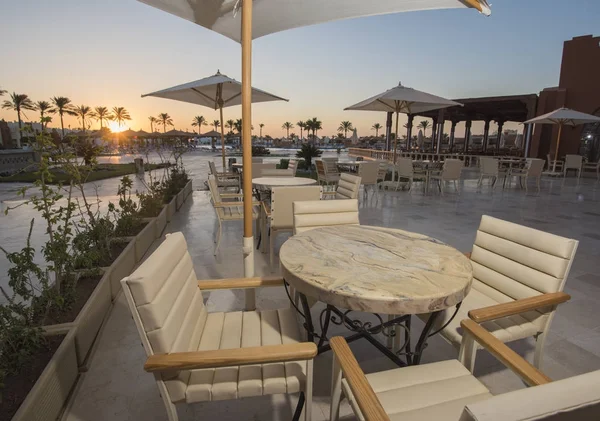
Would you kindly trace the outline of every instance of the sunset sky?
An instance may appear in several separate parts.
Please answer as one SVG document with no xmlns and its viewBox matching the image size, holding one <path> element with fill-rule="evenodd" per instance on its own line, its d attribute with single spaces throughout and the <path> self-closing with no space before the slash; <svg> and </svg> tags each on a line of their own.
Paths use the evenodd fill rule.
<svg viewBox="0 0 600 421">
<path fill-rule="evenodd" d="M 385 123 L 385 113 L 346 111 L 342 109 L 394 86 L 398 83 L 449 98 L 537 93 L 543 88 L 557 85 L 563 41 L 579 35 L 599 34 L 600 1 L 500 0 L 492 3 L 492 16 L 487 18 L 472 10 L 463 9 L 407 13 L 335 22 L 273 34 L 256 40 L 253 49 L 253 86 L 290 99 L 289 103 L 279 102 L 253 105 L 254 134 L 258 134 L 258 123 L 265 123 L 263 134 L 283 136 L 282 124 L 317 117 L 324 123 L 320 135 L 333 135 L 342 119 L 352 121 L 360 137 L 374 133 L 370 128 L 376 122 Z M 218 71 L 239 80 L 241 52 L 239 44 L 211 31 L 133 0 L 0 0 L 0 40 L 0 88 L 29 95 L 32 100 L 48 100 L 53 96 L 67 96 L 77 105 L 126 107 L 133 118 L 127 127 L 149 131 L 148 116 L 166 112 L 171 115 L 178 130 L 191 129 L 192 117 L 200 114 L 210 121 L 218 118 L 218 111 L 159 98 L 140 98 L 142 94 L 209 76 Z M 241 118 L 241 107 L 225 109 L 225 119 Z M 16 113 L 0 109 L 0 119 L 16 120 Z M 27 111 L 25 121 L 38 120 L 37 112 Z M 71 116 L 65 124 L 75 128 L 79 123 Z M 479 132 L 482 125 L 474 125 L 474 133 Z M 463 136 L 460 125 L 456 136 Z M 50 127 L 59 124 L 56 117 Z M 299 136 L 299 128 L 291 130 Z"/>
</svg>

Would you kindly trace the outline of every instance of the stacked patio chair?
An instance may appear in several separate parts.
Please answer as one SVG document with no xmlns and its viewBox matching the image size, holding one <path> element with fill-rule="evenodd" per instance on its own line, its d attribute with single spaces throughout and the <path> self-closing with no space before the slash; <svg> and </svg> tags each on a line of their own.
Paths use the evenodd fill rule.
<svg viewBox="0 0 600 421">
<path fill-rule="evenodd" d="M 216 183 L 219 188 L 235 188 L 239 192 L 241 188 L 241 179 L 240 174 L 231 172 L 218 172 L 215 165 L 213 161 L 209 161 L 209 165 L 210 173 L 215 179 Z"/>
</svg>

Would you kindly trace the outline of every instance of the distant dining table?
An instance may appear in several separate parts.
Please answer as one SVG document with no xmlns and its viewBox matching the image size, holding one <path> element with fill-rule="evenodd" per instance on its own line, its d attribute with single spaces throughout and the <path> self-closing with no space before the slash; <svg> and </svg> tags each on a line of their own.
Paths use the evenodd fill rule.
<svg viewBox="0 0 600 421">
<path fill-rule="evenodd" d="M 280 250 L 280 263 L 286 289 L 293 306 L 304 319 L 309 341 L 318 340 L 319 353 L 330 350 L 328 331 L 331 324 L 343 326 L 352 333 L 345 338 L 348 342 L 364 338 L 396 364 L 400 366 L 418 364 L 434 327 L 445 311 L 454 317 L 462 301 L 470 290 L 472 281 L 472 267 L 470 261 L 458 250 L 433 238 L 406 231 L 381 227 L 348 225 L 313 229 L 293 236 L 284 243 Z M 411 320 L 412 315 L 422 315 L 427 321 L 413 350 L 410 342 Z M 380 333 L 391 339 L 404 331 L 403 345 L 391 350 L 374 336 Z M 318 318 L 320 330 L 316 331 L 311 312 L 310 301 L 326 303 Z M 359 318 L 358 312 L 368 313 Z M 389 315 L 385 322 L 382 315 Z"/>
<path fill-rule="evenodd" d="M 413 160 L 413 168 L 415 177 L 421 176 L 425 178 L 424 190 L 426 196 L 429 192 L 430 177 L 432 173 L 441 171 L 443 168 L 443 162 L 439 161 L 419 160 Z"/>
</svg>

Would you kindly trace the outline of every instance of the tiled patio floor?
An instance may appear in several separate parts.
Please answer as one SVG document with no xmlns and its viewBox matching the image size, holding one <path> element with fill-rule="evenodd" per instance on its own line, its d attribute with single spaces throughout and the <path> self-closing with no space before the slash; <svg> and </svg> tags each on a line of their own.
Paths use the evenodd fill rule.
<svg viewBox="0 0 600 421">
<path fill-rule="evenodd" d="M 553 380 L 600 369 L 600 227 L 600 185 L 593 180 L 544 180 L 542 194 L 538 196 L 515 188 L 492 192 L 487 185 L 478 191 L 473 172 L 458 196 L 450 186 L 446 195 L 423 196 L 417 185 L 413 194 L 405 192 L 382 192 L 378 199 L 361 200 L 360 218 L 362 224 L 394 227 L 425 234 L 446 242 L 463 251 L 470 249 L 481 215 L 486 214 L 579 240 L 579 250 L 565 289 L 573 299 L 559 308 L 546 344 L 543 369 Z M 142 371 L 145 355 L 124 298 L 120 295 L 103 331 L 89 370 L 82 378 L 64 419 L 71 421 L 166 420 L 166 414 L 152 375 Z M 199 279 L 212 279 L 242 275 L 241 222 L 225 225 L 220 253 L 214 258 L 212 237 L 215 226 L 215 217 L 206 192 L 196 191 L 167 228 L 168 232 L 182 231 L 186 237 Z M 296 399 L 279 395 L 235 401 L 225 401 L 189 406 L 181 405 L 180 420 L 289 420 Z M 477 361 L 476 374 L 495 394 L 524 387 L 519 380 L 490 356 L 480 351 Z M 315 405 L 313 409 L 313 420 L 328 419 L 331 353 L 318 356 L 315 362 Z M 357 342 L 351 345 L 365 371 L 377 371 L 392 367 L 391 363 L 368 344 Z M 243 309 L 243 292 L 222 291 L 205 295 L 209 311 Z M 430 342 L 424 357 L 425 362 L 456 358 L 457 352 L 441 338 L 435 337 Z M 258 308 L 275 308 L 289 305 L 282 288 L 266 288 L 257 294 Z M 271 274 L 267 264 L 269 256 L 256 253 L 256 274 Z M 532 341 L 515 342 L 512 347 L 531 360 L 533 352 Z M 317 306 L 313 310 L 317 315 L 321 308 Z M 341 414 L 350 414 L 346 406 Z M 279 245 L 286 239 L 281 235 Z"/>
</svg>

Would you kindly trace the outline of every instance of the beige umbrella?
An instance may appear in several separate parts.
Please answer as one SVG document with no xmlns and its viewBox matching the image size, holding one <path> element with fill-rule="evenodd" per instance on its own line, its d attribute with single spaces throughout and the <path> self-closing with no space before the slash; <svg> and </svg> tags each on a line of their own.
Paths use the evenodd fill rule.
<svg viewBox="0 0 600 421">
<path fill-rule="evenodd" d="M 353 105 L 346 108 L 343 110 L 362 110 L 366 111 L 395 112 L 396 116 L 394 150 L 393 161 L 395 164 L 398 139 L 398 117 L 399 113 L 414 114 L 454 106 L 460 106 L 463 104 L 411 88 L 403 86 L 399 83 L 398 86 Z"/>
<path fill-rule="evenodd" d="M 523 124 L 559 124 L 558 133 L 553 167 L 552 172 L 555 172 L 556 168 L 556 162 L 558 159 L 560 140 L 563 125 L 565 125 L 574 127 L 575 126 L 583 124 L 600 122 L 600 117 L 565 108 L 563 107 L 546 114 L 534 118 L 524 122 Z"/>
<path fill-rule="evenodd" d="M 145 3 L 198 24 L 240 42 L 242 47 L 242 118 L 243 164 L 244 238 L 243 242 L 244 256 L 244 272 L 246 277 L 252 277 L 254 273 L 252 218 L 251 128 L 251 107 L 252 99 L 251 76 L 252 39 L 272 33 L 298 27 L 331 21 L 366 16 L 429 9 L 468 7 L 478 9 L 482 14 L 490 15 L 490 9 L 486 0 L 381 0 L 374 1 L 356 0 L 253 0 L 138 0 Z M 246 305 L 250 308 L 254 307 L 253 295 L 246 294 Z M 241 18 L 237 15 L 241 7 Z"/>
<path fill-rule="evenodd" d="M 231 106 L 240 105 L 242 102 L 241 94 L 242 90 L 242 85 L 237 81 L 224 75 L 218 71 L 215 75 L 159 91 L 143 95 L 141 97 L 151 96 L 181 101 L 200 105 L 220 110 L 221 143 L 222 145 L 222 159 L 223 171 L 226 171 L 225 152 L 224 131 L 223 108 Z M 274 95 L 256 88 L 252 88 L 252 103 L 281 100 L 288 101 L 287 99 Z"/>
</svg>

